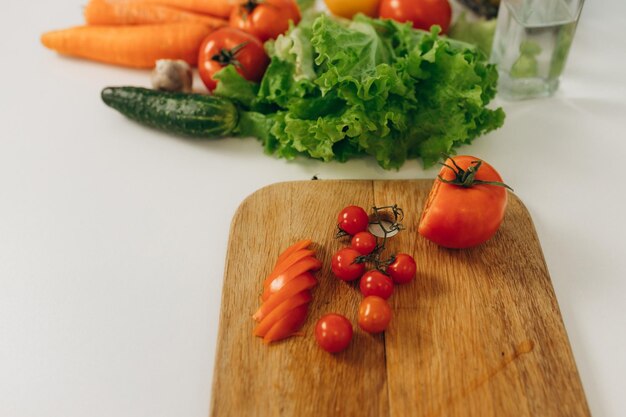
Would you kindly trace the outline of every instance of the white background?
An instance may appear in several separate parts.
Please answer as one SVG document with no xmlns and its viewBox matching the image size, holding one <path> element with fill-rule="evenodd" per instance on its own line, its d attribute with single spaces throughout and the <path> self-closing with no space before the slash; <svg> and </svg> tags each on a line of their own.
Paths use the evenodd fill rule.
<svg viewBox="0 0 626 417">
<path fill-rule="evenodd" d="M 413 161 L 397 172 L 385 172 L 369 160 L 327 164 L 305 160 L 287 162 L 264 155 L 256 140 L 187 141 L 142 128 L 101 104 L 99 90 L 108 85 L 148 85 L 148 73 L 59 57 L 38 44 L 42 31 L 81 24 L 81 0 L 58 0 L 41 2 L 3 1 L 0 17 L 0 385 L 0 417 L 53 416 L 174 416 L 205 417 L 208 413 L 224 263 L 230 219 L 239 203 L 257 188 L 283 180 L 305 180 L 316 174 L 321 178 L 432 178 L 436 174 Z M 552 99 L 503 104 L 508 116 L 504 127 L 461 150 L 492 162 L 529 208 L 540 237 L 591 409 L 595 416 L 625 417 L 623 376 L 626 372 L 626 267 L 625 172 L 623 165 L 626 154 L 626 3 L 620 0 L 595 1 L 586 4 L 560 92 Z"/>
</svg>

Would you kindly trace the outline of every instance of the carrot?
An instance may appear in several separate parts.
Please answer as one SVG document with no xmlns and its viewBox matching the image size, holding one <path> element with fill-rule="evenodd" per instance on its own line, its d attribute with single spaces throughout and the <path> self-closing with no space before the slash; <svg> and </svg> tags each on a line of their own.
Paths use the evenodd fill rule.
<svg viewBox="0 0 626 417">
<path fill-rule="evenodd" d="M 271 295 L 261 306 L 253 316 L 253 319 L 257 321 L 262 321 L 266 316 L 280 304 L 286 300 L 302 291 L 309 289 L 317 285 L 317 280 L 309 273 L 304 273 L 289 282 L 277 292 Z"/>
<path fill-rule="evenodd" d="M 266 286 L 262 295 L 262 300 L 265 301 L 274 293 L 278 291 L 291 280 L 308 271 L 320 269 L 322 265 L 320 261 L 312 257 L 306 257 L 293 265 L 280 275 L 275 278 Z"/>
<path fill-rule="evenodd" d="M 286 270 L 297 262 L 307 257 L 311 257 L 315 255 L 315 251 L 311 250 L 303 249 L 297 251 L 293 253 L 288 257 L 281 263 L 277 265 L 270 275 L 268 276 L 263 284 L 271 282 L 275 278 L 286 271 Z"/>
<path fill-rule="evenodd" d="M 306 320 L 308 312 L 308 305 L 302 305 L 292 310 L 275 323 L 265 335 L 263 340 L 265 343 L 269 343 L 289 337 L 295 334 L 302 326 Z"/>
<path fill-rule="evenodd" d="M 214 17 L 186 11 L 163 5 L 111 0 L 90 0 L 84 11 L 86 23 L 90 25 L 125 25 L 148 24 L 182 22 L 193 22 L 202 23 L 212 29 L 219 28 L 228 24 L 226 20 Z"/>
<path fill-rule="evenodd" d="M 297 251 L 303 249 L 307 248 L 313 242 L 311 241 L 312 240 L 306 239 L 297 242 L 289 247 L 279 255 L 278 259 L 276 263 L 276 267 L 282 263 L 288 256 Z"/>
<path fill-rule="evenodd" d="M 312 299 L 312 296 L 310 290 L 305 290 L 287 299 L 270 312 L 257 326 L 254 331 L 254 335 L 263 337 L 269 331 L 272 326 L 288 313 L 295 308 L 309 303 Z"/>
<path fill-rule="evenodd" d="M 45 33 L 41 38 L 41 42 L 47 47 L 65 55 L 80 57 L 102 62 L 136 68 L 153 68 L 157 59 L 182 59 L 193 65 L 197 64 L 198 50 L 203 40 L 212 30 L 205 25 L 198 23 L 169 23 L 171 24 L 130 26 L 83 26 Z"/>
<path fill-rule="evenodd" d="M 235 7 L 245 1 L 243 0 L 129 0 L 127 1 L 142 3 L 149 3 L 169 6 L 198 13 L 202 13 L 223 18 L 228 18 Z"/>
</svg>

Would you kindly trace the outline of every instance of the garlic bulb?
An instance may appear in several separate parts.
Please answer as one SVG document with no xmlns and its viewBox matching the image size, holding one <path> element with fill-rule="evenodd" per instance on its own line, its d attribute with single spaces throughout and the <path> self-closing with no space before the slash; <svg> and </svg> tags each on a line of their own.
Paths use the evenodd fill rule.
<svg viewBox="0 0 626 417">
<path fill-rule="evenodd" d="M 151 77 L 152 81 L 152 85 L 154 89 L 163 91 L 182 92 L 192 92 L 193 74 L 191 68 L 185 61 L 179 60 L 169 60 L 163 59 L 157 61 Z"/>
</svg>

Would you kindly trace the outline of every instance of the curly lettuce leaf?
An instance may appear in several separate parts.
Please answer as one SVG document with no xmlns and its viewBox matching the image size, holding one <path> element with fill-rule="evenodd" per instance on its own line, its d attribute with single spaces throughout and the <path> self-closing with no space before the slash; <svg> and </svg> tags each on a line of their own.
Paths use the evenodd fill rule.
<svg viewBox="0 0 626 417">
<path fill-rule="evenodd" d="M 438 27 L 429 32 L 417 31 L 407 25 L 388 20 L 373 19 L 360 15 L 351 21 L 320 15 L 306 20 L 275 41 L 266 44 L 272 61 L 253 99 L 249 89 L 240 97 L 241 80 L 224 76 L 221 82 L 233 84 L 216 93 L 227 93 L 250 109 L 241 117 L 240 130 L 242 135 L 256 136 L 264 143 L 266 151 L 288 159 L 305 156 L 326 161 L 334 160 L 343 161 L 370 154 L 385 169 L 399 168 L 408 158 L 421 158 L 425 166 L 430 166 L 439 160 L 441 153 L 450 153 L 458 146 L 469 143 L 478 136 L 501 126 L 505 116 L 501 109 L 491 110 L 487 106 L 496 93 L 497 71 L 474 46 L 440 37 Z"/>
</svg>

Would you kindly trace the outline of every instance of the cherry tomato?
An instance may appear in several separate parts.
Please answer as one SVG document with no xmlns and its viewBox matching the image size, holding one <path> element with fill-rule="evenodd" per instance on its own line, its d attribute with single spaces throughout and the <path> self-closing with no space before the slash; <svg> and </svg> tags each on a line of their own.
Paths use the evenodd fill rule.
<svg viewBox="0 0 626 417">
<path fill-rule="evenodd" d="M 345 281 L 352 281 L 357 279 L 362 276 L 365 270 L 365 264 L 355 262 L 357 257 L 362 256 L 359 252 L 351 248 L 344 248 L 335 253 L 332 258 L 331 264 L 331 268 L 336 277 Z"/>
<path fill-rule="evenodd" d="M 364 298 L 360 304 L 359 308 L 358 323 L 361 329 L 370 333 L 378 333 L 384 331 L 387 327 L 391 319 L 392 314 L 391 309 L 388 303 L 385 299 L 375 296 L 369 296 Z"/>
<path fill-rule="evenodd" d="M 375 18 L 378 11 L 380 0 L 325 0 L 327 8 L 335 15 L 350 19 L 357 13 L 362 13 Z"/>
<path fill-rule="evenodd" d="M 395 260 L 387 267 L 386 271 L 396 284 L 403 284 L 407 283 L 411 281 L 415 278 L 416 274 L 416 263 L 413 257 L 407 254 L 401 253 L 395 256 Z"/>
<path fill-rule="evenodd" d="M 369 224 L 369 217 L 363 208 L 356 206 L 347 206 L 339 213 L 337 222 L 340 229 L 349 234 L 354 235 L 367 229 Z"/>
<path fill-rule="evenodd" d="M 229 23 L 231 27 L 237 28 L 247 32 L 255 36 L 260 40 L 264 42 L 270 39 L 274 39 L 288 30 L 290 21 L 295 25 L 300 21 L 301 17 L 299 8 L 297 4 L 294 0 L 248 0 L 243 2 L 232 11 Z"/>
<path fill-rule="evenodd" d="M 336 314 L 328 314 L 321 317 L 318 321 L 315 328 L 315 337 L 317 342 L 320 347 L 328 352 L 333 353 L 339 352 L 347 348 L 351 341 L 353 334 L 353 329 L 349 320 L 344 316 Z"/>
<path fill-rule="evenodd" d="M 199 75 L 210 92 L 216 88 L 218 82 L 212 77 L 227 65 L 234 64 L 237 72 L 243 77 L 251 81 L 259 82 L 262 78 L 269 63 L 269 58 L 265 51 L 262 43 L 255 37 L 245 32 L 232 28 L 225 27 L 217 30 L 209 35 L 203 42 L 200 49 L 198 63 Z"/>
<path fill-rule="evenodd" d="M 351 240 L 351 247 L 353 248 L 363 255 L 367 255 L 373 252 L 377 245 L 377 240 L 375 236 L 369 232 L 365 231 L 364 232 L 360 232 L 354 235 Z"/>
<path fill-rule="evenodd" d="M 377 296 L 384 299 L 388 299 L 393 293 L 393 282 L 391 278 L 377 270 L 372 270 L 367 272 L 361 277 L 360 286 L 361 293 L 365 296 Z"/>
<path fill-rule="evenodd" d="M 490 239 L 498 230 L 503 220 L 506 208 L 508 195 L 500 175 L 492 166 L 472 156 L 457 156 L 448 160 L 440 172 L 440 179 L 436 180 L 431 190 L 419 223 L 418 231 L 420 235 L 442 246 L 449 248 L 466 248 L 476 246 Z M 470 186 L 460 186 L 444 181 L 461 182 Z"/>
<path fill-rule="evenodd" d="M 452 13 L 451 7 L 448 0 L 382 0 L 380 6 L 379 13 L 379 17 L 393 19 L 400 22 L 411 22 L 414 28 L 428 30 L 434 25 L 438 25 L 442 28 L 442 33 L 446 33 L 450 25 Z"/>
</svg>

